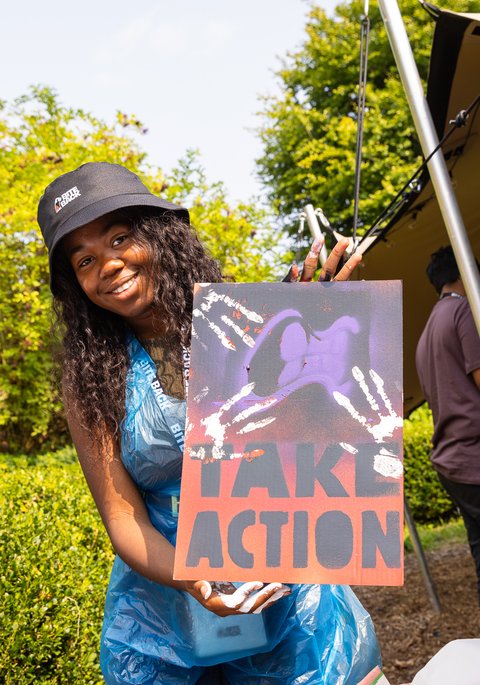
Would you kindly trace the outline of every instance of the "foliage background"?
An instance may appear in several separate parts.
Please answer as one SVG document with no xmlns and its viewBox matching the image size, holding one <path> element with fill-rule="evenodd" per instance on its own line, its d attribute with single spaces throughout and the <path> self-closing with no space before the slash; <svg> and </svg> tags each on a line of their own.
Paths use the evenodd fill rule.
<svg viewBox="0 0 480 685">
<path fill-rule="evenodd" d="M 300 49 L 287 55 L 277 75 L 281 95 L 264 98 L 259 132 L 264 152 L 257 161 L 259 175 L 263 180 L 270 200 L 292 234 L 297 230 L 299 213 L 308 202 L 322 208 L 333 227 L 350 235 L 353 221 L 353 206 L 359 64 L 360 24 L 364 6 L 363 0 L 337 5 L 334 16 L 329 16 L 319 7 L 312 3 L 306 27 L 306 38 Z M 422 161 L 416 133 L 377 3 L 371 1 L 369 13 L 371 27 L 370 38 L 359 217 L 359 236 L 372 224 Z M 399 0 L 399 6 L 420 74 L 425 84 L 435 23 L 418 0 Z M 459 12 L 480 12 L 480 0 L 442 0 L 441 7 Z"/>
<path fill-rule="evenodd" d="M 415 521 L 419 523 L 436 523 L 447 521 L 458 513 L 455 506 L 442 486 L 430 461 L 431 438 L 433 431 L 433 423 L 430 409 L 424 404 L 410 415 L 408 420 L 404 421 L 404 479 L 405 495 Z"/>
<path fill-rule="evenodd" d="M 63 685 L 67 683 L 81 683 L 85 685 L 101 685 L 102 681 L 98 660 L 98 654 L 104 599 L 113 557 L 109 541 L 71 447 L 67 447 L 55 453 L 38 456 L 0 456 L 0 631 L 0 681 L 12 685 Z M 428 459 L 431 419 L 427 407 L 421 407 L 405 424 L 405 479 L 406 495 L 416 522 L 432 524 L 448 520 L 456 512 L 438 482 Z"/>
<path fill-rule="evenodd" d="M 105 592 L 113 556 L 107 536 L 93 503 L 72 448 L 66 448 L 56 454 L 39 457 L 0 457 L 0 605 L 0 682 L 10 685 L 79 683 L 90 685 L 103 683 L 98 661 L 98 647 Z"/>
<path fill-rule="evenodd" d="M 191 209 L 192 222 L 226 273 L 238 280 L 267 280 L 277 275 L 273 264 L 282 264 L 267 214 L 252 204 L 230 205 L 222 183 L 208 183 L 196 153 L 190 151 L 168 178 L 148 164 L 140 144 L 145 127 L 132 116 L 119 113 L 115 123 L 105 123 L 87 112 L 64 107 L 52 89 L 37 87 L 13 103 L 0 102 L 0 290 L 0 451 L 18 454 L 0 456 L 0 639 L 0 681 L 17 685 L 74 683 L 99 684 L 98 644 L 104 598 L 113 553 L 71 448 L 65 447 L 67 436 L 53 377 L 50 294 L 48 286 L 47 257 L 36 224 L 36 204 L 43 189 L 53 178 L 87 161 L 102 160 L 124 164 L 141 175 L 151 190 Z M 336 228 L 349 230 L 351 222 L 358 67 L 359 20 L 363 2 L 340 5 L 333 19 L 312 4 L 303 48 L 287 57 L 278 75 L 283 95 L 264 100 L 260 134 L 265 150 L 257 165 L 274 208 L 292 231 L 296 212 L 308 202 L 323 208 Z M 360 214 L 367 226 L 417 165 L 419 148 L 376 6 L 373 4 L 364 160 Z M 420 408 L 405 425 L 405 488 L 415 521 L 428 523 L 446 520 L 456 512 L 437 481 L 429 460 L 431 417 L 427 407 Z M 433 22 L 415 0 L 401 0 L 401 8 L 422 75 L 426 77 Z M 443 0 L 443 6 L 466 11 L 480 9 L 478 0 Z"/>
<path fill-rule="evenodd" d="M 0 450 L 13 452 L 57 449 L 68 441 L 60 403 L 56 392 L 51 354 L 54 343 L 50 330 L 52 324 L 47 255 L 36 221 L 37 203 L 44 189 L 54 178 L 88 161 L 107 161 L 124 165 L 141 176 L 151 191 L 190 209 L 191 221 L 227 276 L 240 280 L 268 280 L 288 257 L 274 252 L 278 238 L 268 226 L 265 211 L 249 203 L 230 205 L 222 182 L 208 183 L 196 152 L 189 151 L 167 179 L 159 169 L 149 166 L 138 143 L 145 127 L 133 117 L 118 112 L 116 123 L 108 124 L 83 111 L 62 106 L 57 95 L 51 89 L 37 87 L 11 104 L 0 103 L 0 258 L 2 265 L 0 279 Z"/>
</svg>

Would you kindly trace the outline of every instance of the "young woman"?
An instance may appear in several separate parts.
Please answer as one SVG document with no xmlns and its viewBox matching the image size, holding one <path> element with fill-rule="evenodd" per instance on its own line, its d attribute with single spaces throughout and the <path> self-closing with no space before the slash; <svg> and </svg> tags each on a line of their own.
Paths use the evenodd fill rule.
<svg viewBox="0 0 480 685">
<path fill-rule="evenodd" d="M 285 586 L 278 583 L 215 584 L 199 578 L 188 582 L 172 580 L 182 455 L 170 425 L 185 422 L 183 350 L 189 347 L 193 283 L 221 281 L 218 264 L 208 255 L 189 225 L 188 211 L 152 195 L 136 175 L 119 165 L 92 162 L 60 177 L 47 187 L 40 201 L 38 219 L 48 250 L 55 309 L 64 332 L 63 389 L 68 422 L 84 474 L 117 554 L 107 596 L 101 644 L 101 664 L 106 683 L 152 685 L 215 682 L 211 664 L 217 664 L 225 683 L 246 685 L 291 684 L 354 685 L 380 661 L 371 621 L 348 587 L 336 586 Z M 248 630 L 251 640 L 228 640 L 228 648 L 215 648 L 227 615 L 237 621 L 262 620 Z M 299 279 L 311 281 L 316 270 L 320 245 L 314 244 Z M 333 274 L 347 244 L 339 242 L 321 273 L 324 281 Z M 353 255 L 335 278 L 345 280 L 360 259 Z M 164 393 L 160 403 L 150 384 L 152 373 L 159 379 Z M 208 655 L 197 646 L 210 639 Z M 297 279 L 295 268 L 288 278 Z"/>
</svg>

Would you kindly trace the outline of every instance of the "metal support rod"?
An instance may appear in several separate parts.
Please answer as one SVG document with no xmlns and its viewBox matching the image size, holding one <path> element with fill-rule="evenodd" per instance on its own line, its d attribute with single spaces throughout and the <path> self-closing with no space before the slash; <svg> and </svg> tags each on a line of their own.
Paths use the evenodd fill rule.
<svg viewBox="0 0 480 685">
<path fill-rule="evenodd" d="M 412 115 L 424 156 L 428 157 L 438 143 L 438 139 L 408 38 L 396 0 L 379 0 L 379 6 Z M 456 259 L 462 280 L 477 328 L 480 335 L 480 276 L 454 192 L 451 183 L 447 167 L 441 149 L 428 162 L 428 168 L 439 206 Z"/>
<path fill-rule="evenodd" d="M 310 232 L 313 238 L 318 238 L 323 237 L 324 239 L 324 234 L 321 229 L 315 210 L 312 204 L 307 204 L 304 209 L 306 217 Z M 321 265 L 323 266 L 328 256 L 328 255 L 325 243 L 322 248 L 319 256 Z"/>
<path fill-rule="evenodd" d="M 419 565 L 422 576 L 434 611 L 439 613 L 442 611 L 441 606 L 432 577 L 431 576 L 422 546 L 418 534 L 414 520 L 412 516 L 406 499 L 404 499 L 404 508 L 405 520 L 410 536 L 411 540 Z"/>
<path fill-rule="evenodd" d="M 365 0 L 364 11 L 364 15 L 362 19 L 360 45 L 360 62 L 358 92 L 357 121 L 357 133 L 355 163 L 354 196 L 353 200 L 354 206 L 352 236 L 355 247 L 357 243 L 357 236 L 360 192 L 361 169 L 363 145 L 363 138 L 366 98 L 368 58 L 370 23 L 368 15 L 368 0 Z"/>
</svg>

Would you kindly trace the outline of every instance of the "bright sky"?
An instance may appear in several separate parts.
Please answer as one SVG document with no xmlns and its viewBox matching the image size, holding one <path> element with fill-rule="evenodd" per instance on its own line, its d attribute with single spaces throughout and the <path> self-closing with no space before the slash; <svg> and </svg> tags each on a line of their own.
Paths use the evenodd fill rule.
<svg viewBox="0 0 480 685">
<path fill-rule="evenodd" d="M 2 39 L 0 43 L 0 62 L 3 66 L 0 99 L 10 100 L 25 93 L 31 84 L 49 85 L 57 91 L 63 104 L 82 108 L 112 123 L 117 110 L 136 115 L 150 131 L 140 142 L 148 153 L 150 162 L 168 171 L 188 148 L 199 148 L 210 181 L 224 180 L 231 198 L 246 200 L 261 190 L 255 176 L 254 159 L 260 155 L 261 147 L 252 130 L 260 123 L 255 113 L 261 106 L 257 96 L 278 92 L 273 72 L 281 66 L 278 59 L 302 44 L 309 0 L 119 0 L 15 0 L 2 6 Z M 328 12 L 338 3 L 334 0 L 318 0 Z"/>
</svg>

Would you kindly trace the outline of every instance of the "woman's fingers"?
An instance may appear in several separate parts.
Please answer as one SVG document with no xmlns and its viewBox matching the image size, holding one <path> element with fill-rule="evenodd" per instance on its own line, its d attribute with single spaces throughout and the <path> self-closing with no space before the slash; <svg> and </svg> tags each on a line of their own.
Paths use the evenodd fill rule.
<svg viewBox="0 0 480 685">
<path fill-rule="evenodd" d="M 279 589 L 272 594 L 269 598 L 267 598 L 265 602 L 252 611 L 252 613 L 258 614 L 262 612 L 264 609 L 273 604 L 283 597 L 292 593 L 288 586 L 282 585 Z"/>
<path fill-rule="evenodd" d="M 207 581 L 197 581 L 193 586 L 195 590 L 199 592 L 202 598 L 206 601 L 209 599 L 212 593 L 212 588 L 211 584 Z"/>
<path fill-rule="evenodd" d="M 298 280 L 299 272 L 299 268 L 297 264 L 292 264 L 287 274 L 282 280 L 282 282 L 297 282 Z"/>
<path fill-rule="evenodd" d="M 256 602 L 256 606 L 252 609 L 251 613 L 259 614 L 266 608 L 271 605 L 275 603 L 282 598 L 287 595 L 291 595 L 291 590 L 289 586 L 281 584 L 270 584 L 275 587 L 270 588 L 269 591 L 264 593 L 263 597 L 261 597 L 261 603 Z M 276 586 L 279 589 L 275 589 Z"/>
<path fill-rule="evenodd" d="M 259 613 L 272 604 L 291 592 L 289 587 L 280 583 L 273 583 L 265 585 L 260 581 L 253 581 L 245 583 L 237 588 L 232 583 L 220 583 L 204 581 L 197 581 L 192 584 L 193 594 L 204 606 L 217 615 L 224 616 L 239 613 Z"/>
<path fill-rule="evenodd" d="M 357 254 L 353 254 L 347 261 L 336 276 L 335 275 L 339 264 L 344 256 L 350 241 L 346 238 L 342 238 L 337 242 L 320 271 L 318 279 L 321 282 L 327 282 L 332 280 L 339 281 L 344 281 L 349 279 L 354 270 L 358 265 L 361 260 L 361 256 Z M 323 238 L 317 238 L 313 243 L 305 260 L 299 279 L 302 282 L 310 282 L 314 279 L 318 266 L 320 253 L 324 243 Z M 298 280 L 298 266 L 296 272 L 292 272 L 293 266 L 284 281 L 293 281 Z"/>
<path fill-rule="evenodd" d="M 333 280 L 337 267 L 345 252 L 349 244 L 349 240 L 345 238 L 338 241 L 333 248 L 321 270 L 318 280 L 322 282 L 325 282 Z"/>
<path fill-rule="evenodd" d="M 357 266 L 359 265 L 362 259 L 361 255 L 355 252 L 347 261 L 335 277 L 334 281 L 345 281 L 349 279 Z"/>
<path fill-rule="evenodd" d="M 305 259 L 300 277 L 300 282 L 309 282 L 313 280 L 316 271 L 318 267 L 319 256 L 325 240 L 323 238 L 316 238 L 312 244 L 310 249 Z"/>
<path fill-rule="evenodd" d="M 242 608 L 245 603 L 250 600 L 256 591 L 263 587 L 263 583 L 259 581 L 252 581 L 243 584 L 232 593 L 225 593 L 219 592 L 218 597 L 226 607 L 240 611 L 243 611 Z"/>
<path fill-rule="evenodd" d="M 220 583 L 204 581 L 197 581 L 193 583 L 193 595 L 209 610 L 221 616 L 231 615 L 239 612 L 244 602 L 250 598 L 254 593 L 262 588 L 264 584 L 260 581 L 253 581 L 245 583 L 237 588 L 232 583 Z"/>
<path fill-rule="evenodd" d="M 233 583 L 224 581 L 214 581 L 210 583 L 213 589 L 221 593 L 232 594 L 236 591 L 236 587 Z"/>
<path fill-rule="evenodd" d="M 291 592 L 289 587 L 280 583 L 270 583 L 256 592 L 249 595 L 238 609 L 238 611 L 242 613 L 260 613 L 263 609 L 277 601 L 282 597 Z"/>
</svg>

